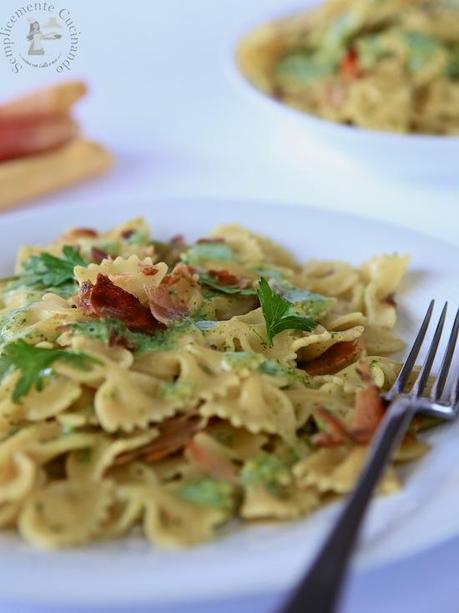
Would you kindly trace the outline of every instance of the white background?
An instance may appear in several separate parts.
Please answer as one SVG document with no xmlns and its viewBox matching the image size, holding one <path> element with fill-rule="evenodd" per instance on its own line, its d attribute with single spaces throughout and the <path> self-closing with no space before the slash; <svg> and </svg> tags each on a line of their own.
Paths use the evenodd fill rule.
<svg viewBox="0 0 459 613">
<path fill-rule="evenodd" d="M 110 0 L 68 0 L 58 6 L 68 7 L 81 30 L 79 55 L 68 77 L 84 77 L 90 84 L 91 94 L 77 109 L 85 132 L 109 146 L 117 156 L 116 168 L 104 178 L 46 199 L 47 204 L 58 206 L 91 198 L 108 208 L 112 199 L 125 199 L 127 216 L 136 198 L 170 196 L 220 196 L 282 201 L 338 209 L 400 223 L 459 244 L 459 178 L 403 178 L 366 169 L 313 141 L 308 141 L 282 122 L 269 122 L 262 108 L 250 103 L 233 79 L 230 68 L 232 43 L 250 24 L 296 7 L 282 0 L 134 0 L 130 2 Z M 344 610 L 348 613 L 459 611 L 459 590 L 456 576 L 459 553 L 459 539 L 420 556 L 385 569 L 360 575 L 351 581 L 349 596 Z M 56 78 L 57 74 L 36 69 L 26 69 L 14 75 L 4 57 L 0 55 L 0 95 L 3 99 Z M 271 611 L 277 602 L 274 595 L 262 595 L 257 599 L 220 604 L 219 611 Z M 2 0 L 0 6 L 0 27 L 21 4 L 20 0 Z M 192 611 L 214 611 L 215 605 L 203 605 Z"/>
</svg>

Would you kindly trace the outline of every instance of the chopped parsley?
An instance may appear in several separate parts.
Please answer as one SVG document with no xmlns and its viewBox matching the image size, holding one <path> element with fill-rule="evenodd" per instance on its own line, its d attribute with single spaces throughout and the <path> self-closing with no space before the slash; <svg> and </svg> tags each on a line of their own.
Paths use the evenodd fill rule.
<svg viewBox="0 0 459 613">
<path fill-rule="evenodd" d="M 215 292 L 233 295 L 248 296 L 253 296 L 257 294 L 256 290 L 253 288 L 242 288 L 236 285 L 230 285 L 219 283 L 218 280 L 209 274 L 204 272 L 199 274 L 200 281 L 202 285 L 212 288 Z"/>
<path fill-rule="evenodd" d="M 177 491 L 179 496 L 195 504 L 228 512 L 232 511 L 235 503 L 233 487 L 229 483 L 206 477 L 190 481 L 182 484 Z"/>
<path fill-rule="evenodd" d="M 58 349 L 36 347 L 21 340 L 17 340 L 3 347 L 0 357 L 0 381 L 12 371 L 19 370 L 20 376 L 16 383 L 12 396 L 13 402 L 18 403 L 33 388 L 41 391 L 47 378 L 51 373 L 51 367 L 57 361 L 62 361 L 81 369 L 86 369 L 101 362 L 87 354 Z"/>
<path fill-rule="evenodd" d="M 126 238 L 124 239 L 126 243 L 130 245 L 141 246 L 145 246 L 151 243 L 151 239 L 148 230 L 143 228 L 134 231 Z"/>
<path fill-rule="evenodd" d="M 317 79 L 325 77 L 333 73 L 335 69 L 335 62 L 325 61 L 316 54 L 301 52 L 295 52 L 287 55 L 279 61 L 276 67 L 276 74 L 278 78 L 293 79 L 302 83 L 307 84 Z"/>
<path fill-rule="evenodd" d="M 330 307 L 333 301 L 329 298 L 313 292 L 291 286 L 286 283 L 278 284 L 274 282 L 272 287 L 293 306 L 291 307 L 296 314 L 308 316 L 315 320 L 323 317 Z"/>
<path fill-rule="evenodd" d="M 438 52 L 442 49 L 442 45 L 434 39 L 426 34 L 416 31 L 400 32 L 407 49 L 407 60 L 408 68 L 411 73 L 416 73 L 423 69 L 425 65 L 429 63 Z"/>
<path fill-rule="evenodd" d="M 164 382 L 160 384 L 159 389 L 159 393 L 161 397 L 167 400 L 177 400 L 184 399 L 188 398 L 194 394 L 196 390 L 196 383 L 191 380 L 182 379 L 174 382 Z"/>
<path fill-rule="evenodd" d="M 272 346 L 274 336 L 285 330 L 292 329 L 310 331 L 314 329 L 316 322 L 311 317 L 294 314 L 291 303 L 285 298 L 271 288 L 266 279 L 262 277 L 259 282 L 258 294 L 266 326 L 266 332 L 269 345 Z"/>
<path fill-rule="evenodd" d="M 277 494 L 290 480 L 290 473 L 287 464 L 276 455 L 265 452 L 261 452 L 254 458 L 247 461 L 242 468 L 240 475 L 242 483 L 247 486 L 252 486 L 261 485 L 271 492 Z"/>
<path fill-rule="evenodd" d="M 186 263 L 186 264 L 197 265 L 207 261 L 226 261 L 231 260 L 234 256 L 233 251 L 229 245 L 222 241 L 217 241 L 213 242 L 205 242 L 197 243 L 188 249 L 182 256 L 182 261 Z"/>
<path fill-rule="evenodd" d="M 261 366 L 261 364 L 264 360 L 263 356 L 254 352 L 249 352 L 243 351 L 239 352 L 231 351 L 225 351 L 223 357 L 222 364 L 225 369 L 236 371 L 243 369 L 255 370 Z"/>
<path fill-rule="evenodd" d="M 270 376 L 283 376 L 288 378 L 289 382 L 293 382 L 296 381 L 305 384 L 307 384 L 309 380 L 308 375 L 304 372 L 295 368 L 282 365 L 277 360 L 265 360 L 259 365 L 258 370 L 261 373 Z"/>
<path fill-rule="evenodd" d="M 307 374 L 292 367 L 286 366 L 275 360 L 268 360 L 261 354 L 248 351 L 225 351 L 223 356 L 222 365 L 224 369 L 236 372 L 245 369 L 252 371 L 256 371 L 262 374 L 275 377 L 286 377 L 289 384 L 296 381 L 306 384 L 308 380 Z"/>
<path fill-rule="evenodd" d="M 161 351 L 173 349 L 176 345 L 176 340 L 178 335 L 190 329 L 193 325 L 193 321 L 187 319 L 175 324 L 164 330 L 159 330 L 151 335 L 138 332 L 133 332 L 120 320 L 107 318 L 85 322 L 74 323 L 69 325 L 69 329 L 75 334 L 89 337 L 104 342 L 105 344 L 125 346 L 131 350 L 139 353 L 147 351 Z"/>
<path fill-rule="evenodd" d="M 0 341 L 3 343 L 13 339 L 18 333 L 19 330 L 27 324 L 28 314 L 27 315 L 28 307 L 20 307 L 4 313 L 0 320 Z"/>
<path fill-rule="evenodd" d="M 379 60 L 388 55 L 390 55 L 390 50 L 384 46 L 383 39 L 380 35 L 371 34 L 371 35 L 361 37 L 356 41 L 355 46 L 360 65 L 365 69 L 371 69 Z"/>
<path fill-rule="evenodd" d="M 327 30 L 324 37 L 322 53 L 326 53 L 327 56 L 332 57 L 343 49 L 352 36 L 358 29 L 361 25 L 361 20 L 357 11 L 351 11 L 343 13 L 337 17 Z"/>
</svg>

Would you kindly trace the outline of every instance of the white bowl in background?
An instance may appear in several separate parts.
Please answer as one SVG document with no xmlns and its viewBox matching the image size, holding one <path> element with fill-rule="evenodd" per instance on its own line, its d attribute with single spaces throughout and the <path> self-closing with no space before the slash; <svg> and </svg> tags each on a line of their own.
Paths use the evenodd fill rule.
<svg viewBox="0 0 459 613">
<path fill-rule="evenodd" d="M 293 129 L 297 139 L 302 136 L 306 145 L 311 146 L 311 142 L 318 141 L 360 163 L 392 174 L 417 178 L 459 178 L 459 136 L 443 136 L 412 134 L 403 134 L 371 130 L 332 122 L 286 105 L 262 92 L 249 82 L 239 69 L 235 60 L 235 51 L 240 40 L 258 25 L 278 19 L 280 15 L 271 14 L 241 32 L 231 43 L 228 75 L 238 90 L 261 111 L 265 113 L 267 122 L 284 122 L 288 135 Z M 317 4 L 306 0 L 304 8 Z M 284 10 L 283 16 L 296 12 L 287 9 Z"/>
</svg>

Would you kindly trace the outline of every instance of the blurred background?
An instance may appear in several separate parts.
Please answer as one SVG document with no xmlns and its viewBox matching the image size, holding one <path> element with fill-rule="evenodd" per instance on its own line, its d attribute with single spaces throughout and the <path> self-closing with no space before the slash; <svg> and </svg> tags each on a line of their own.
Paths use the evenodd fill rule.
<svg viewBox="0 0 459 613">
<path fill-rule="evenodd" d="M 307 204 L 350 211 L 396 222 L 454 240 L 458 226 L 444 223 L 445 218 L 453 218 L 458 199 L 459 178 L 409 177 L 365 167 L 317 141 L 309 140 L 281 113 L 274 122 L 267 105 L 257 104 L 237 77 L 232 64 L 232 49 L 239 36 L 259 22 L 301 8 L 301 3 L 282 0 L 138 0 L 127 2 L 67 0 L 65 4 L 79 30 L 79 50 L 71 68 L 58 75 L 53 69 L 25 68 L 15 75 L 4 57 L 0 55 L 0 98 L 5 99 L 62 77 L 86 79 L 91 93 L 75 107 L 85 133 L 110 147 L 118 159 L 113 171 L 95 182 L 46 198 L 46 202 L 62 204 L 88 197 L 109 201 L 114 197 L 125 199 L 127 207 L 135 196 L 229 196 Z M 18 8 L 18 0 L 2 0 L 0 12 L 0 24 Z"/>
<path fill-rule="evenodd" d="M 117 157 L 112 171 L 93 181 L 35 201 L 54 207 L 89 200 L 108 205 L 115 200 L 125 202 L 127 215 L 134 211 L 136 199 L 182 196 L 196 198 L 217 196 L 284 202 L 341 210 L 399 223 L 458 244 L 459 177 L 405 176 L 365 166 L 298 132 L 295 124 L 280 116 L 274 123 L 263 106 L 255 103 L 236 76 L 231 58 L 236 39 L 254 24 L 301 7 L 285 0 L 134 0 L 127 2 L 108 0 L 64 0 L 79 30 L 79 50 L 70 70 L 57 75 L 53 69 L 25 68 L 17 75 L 0 55 L 0 98 L 6 99 L 61 78 L 84 78 L 90 87 L 89 95 L 77 105 L 76 113 L 84 132 L 108 147 Z M 438 611 L 452 611 L 447 589 L 459 549 L 456 541 L 383 570 L 364 573 L 352 580 L 344 611 L 358 613 L 402 611 L 431 612 L 435 603 Z M 219 611 L 271 611 L 279 596 L 268 594 L 246 601 L 219 603 Z M 0 25 L 18 8 L 19 0 L 1 0 Z M 435 596 L 430 582 L 420 584 L 417 578 L 435 575 Z M 203 605 L 189 611 L 214 611 L 215 605 Z"/>
</svg>

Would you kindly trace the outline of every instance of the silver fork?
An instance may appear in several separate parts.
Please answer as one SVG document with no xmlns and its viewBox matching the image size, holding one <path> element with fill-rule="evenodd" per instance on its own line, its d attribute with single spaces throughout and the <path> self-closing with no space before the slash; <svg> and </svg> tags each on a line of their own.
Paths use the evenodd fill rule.
<svg viewBox="0 0 459 613">
<path fill-rule="evenodd" d="M 444 394 L 459 332 L 459 309 L 456 315 L 442 361 L 429 398 L 422 396 L 436 356 L 446 317 L 447 303 L 443 306 L 426 358 L 410 391 L 404 392 L 429 326 L 434 308 L 434 301 L 432 300 L 410 351 L 391 390 L 382 397 L 388 402 L 387 411 L 371 445 L 365 465 L 353 491 L 349 496 L 338 519 L 311 566 L 287 603 L 282 609 L 282 613 L 331 613 L 335 611 L 361 525 L 373 493 L 394 449 L 405 433 L 414 415 L 419 412 L 448 420 L 455 419 L 459 411 L 459 373 L 455 373 L 450 393 Z"/>
</svg>

